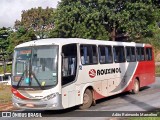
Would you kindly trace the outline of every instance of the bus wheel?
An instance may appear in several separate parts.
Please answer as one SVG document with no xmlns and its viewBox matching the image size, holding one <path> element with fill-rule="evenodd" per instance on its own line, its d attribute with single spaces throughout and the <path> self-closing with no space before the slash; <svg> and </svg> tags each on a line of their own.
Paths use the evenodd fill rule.
<svg viewBox="0 0 160 120">
<path fill-rule="evenodd" d="M 133 94 L 137 94 L 139 92 L 140 86 L 139 81 L 136 79 L 135 78 L 134 85 L 132 92 Z"/>
<path fill-rule="evenodd" d="M 86 89 L 83 96 L 83 104 L 78 108 L 82 109 L 86 109 L 90 107 L 92 105 L 93 97 L 91 90 L 87 89 Z"/>
</svg>

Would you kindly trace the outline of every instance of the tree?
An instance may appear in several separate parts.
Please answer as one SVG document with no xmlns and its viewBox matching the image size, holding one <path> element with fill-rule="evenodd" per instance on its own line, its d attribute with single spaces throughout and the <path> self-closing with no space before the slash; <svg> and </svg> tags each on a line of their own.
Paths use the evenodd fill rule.
<svg viewBox="0 0 160 120">
<path fill-rule="evenodd" d="M 95 2 L 84 1 L 74 0 L 67 0 L 69 1 L 62 0 L 59 5 L 56 11 L 55 20 L 55 27 L 51 34 L 51 37 L 76 37 L 81 38 L 100 39 L 108 39 L 108 33 L 106 30 L 104 25 L 103 24 L 103 20 L 100 18 L 102 17 L 100 13 L 100 12 L 96 6 L 92 5 L 92 3 L 94 4 Z"/>
<path fill-rule="evenodd" d="M 21 20 L 22 21 L 16 20 L 15 25 L 15 29 L 17 29 L 17 30 L 21 27 L 23 27 L 28 30 L 34 30 L 36 35 L 40 38 L 44 38 L 48 36 L 50 30 L 54 28 L 54 9 L 52 8 L 48 8 L 48 7 L 45 9 L 43 9 L 40 7 L 36 8 L 30 8 L 32 9 L 22 11 Z"/>
<path fill-rule="evenodd" d="M 8 58 L 8 54 L 7 50 L 9 46 L 9 42 L 8 39 L 7 39 L 10 34 L 11 34 L 12 30 L 9 28 L 8 28 L 2 27 L 4 28 L 0 28 L 0 61 L 2 62 L 3 60 L 3 70 L 5 75 L 6 69 L 6 59 Z"/>
<path fill-rule="evenodd" d="M 0 28 L 0 54 L 3 55 L 3 58 L 5 54 L 6 56 L 8 54 L 7 50 L 9 46 L 9 43 L 8 38 L 13 31 L 12 32 L 11 28 L 7 28 L 3 27 L 4 28 Z"/>
<path fill-rule="evenodd" d="M 148 31 L 148 28 L 152 25 L 156 23 L 157 19 L 156 14 L 157 8 L 155 4 L 152 0 L 131 0 L 125 1 L 127 0 L 66 0 L 61 0 L 57 9 L 55 19 L 55 28 L 52 33 L 51 37 L 80 37 L 84 38 L 101 39 L 108 39 L 108 35 L 113 40 L 117 39 L 116 38 L 119 34 L 124 35 L 126 35 L 132 37 L 137 37 L 141 36 Z"/>
<path fill-rule="evenodd" d="M 10 35 L 8 38 L 9 44 L 8 50 L 7 48 L 8 53 L 12 54 L 15 46 L 19 44 L 33 40 L 36 40 L 38 38 L 35 36 L 35 32 L 32 30 L 27 30 L 27 29 L 23 27 L 19 27 L 19 29 L 11 34 Z"/>
</svg>

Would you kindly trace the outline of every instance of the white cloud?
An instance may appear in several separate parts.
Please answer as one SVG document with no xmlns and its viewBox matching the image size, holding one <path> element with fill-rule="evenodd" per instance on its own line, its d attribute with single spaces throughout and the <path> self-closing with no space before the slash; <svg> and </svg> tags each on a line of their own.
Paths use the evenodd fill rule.
<svg viewBox="0 0 160 120">
<path fill-rule="evenodd" d="M 0 0 L 0 27 L 13 27 L 14 25 L 14 21 L 15 23 L 16 19 L 20 20 L 21 18 L 21 16 L 22 10 L 26 10 L 32 8 L 38 7 L 41 6 L 42 8 L 46 8 L 47 6 L 49 7 L 56 8 L 57 5 L 59 0 Z"/>
</svg>

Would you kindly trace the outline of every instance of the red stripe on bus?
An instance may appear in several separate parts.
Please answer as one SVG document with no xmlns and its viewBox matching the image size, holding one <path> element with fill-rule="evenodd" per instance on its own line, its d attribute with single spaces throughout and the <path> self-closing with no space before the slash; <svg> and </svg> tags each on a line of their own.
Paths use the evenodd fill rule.
<svg viewBox="0 0 160 120">
<path fill-rule="evenodd" d="M 104 96 L 99 93 L 95 90 L 94 91 L 94 99 L 97 100 L 103 98 L 107 97 L 105 96 Z"/>
<path fill-rule="evenodd" d="M 28 100 L 30 98 L 28 98 L 23 95 L 17 90 L 12 87 L 12 89 L 11 90 L 14 95 L 21 99 Z"/>
</svg>

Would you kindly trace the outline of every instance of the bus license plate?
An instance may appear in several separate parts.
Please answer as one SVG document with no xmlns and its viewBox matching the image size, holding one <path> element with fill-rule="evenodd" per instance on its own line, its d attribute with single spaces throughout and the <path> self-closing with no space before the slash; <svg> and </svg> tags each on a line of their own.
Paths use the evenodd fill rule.
<svg viewBox="0 0 160 120">
<path fill-rule="evenodd" d="M 30 108 L 34 107 L 34 104 L 32 104 L 28 103 L 27 105 L 26 103 L 26 107 L 30 107 Z"/>
</svg>

